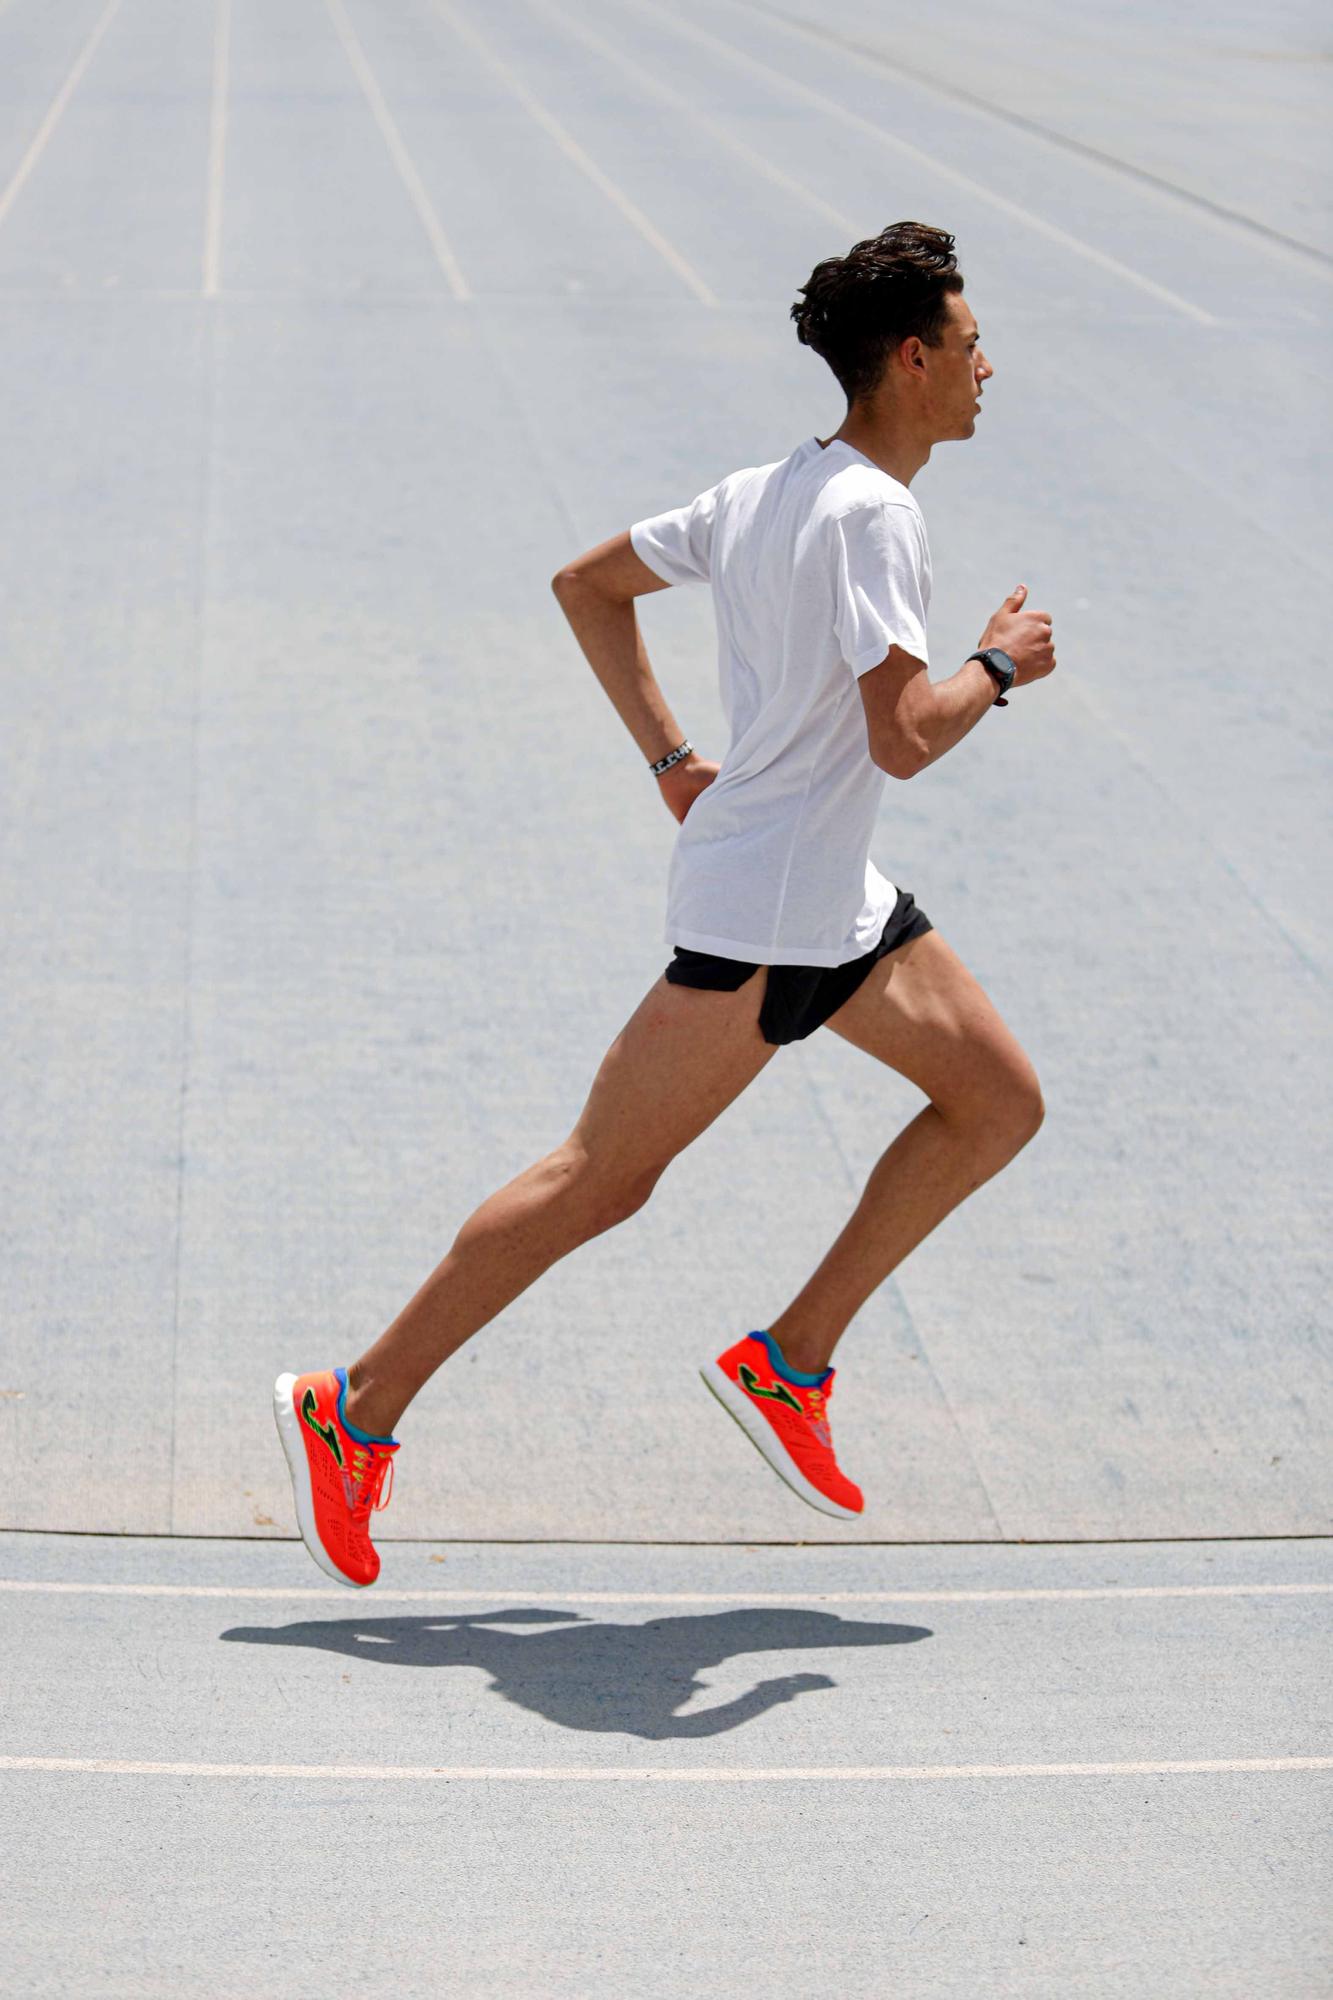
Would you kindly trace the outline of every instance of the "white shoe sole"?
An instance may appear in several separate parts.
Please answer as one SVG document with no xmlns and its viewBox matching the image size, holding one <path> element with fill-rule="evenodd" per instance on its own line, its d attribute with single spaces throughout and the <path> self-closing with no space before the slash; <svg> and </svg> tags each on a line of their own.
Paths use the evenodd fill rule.
<svg viewBox="0 0 1333 2000">
<path fill-rule="evenodd" d="M 297 1377 L 287 1372 L 276 1379 L 273 1395 L 275 1421 L 291 1476 L 298 1524 L 303 1541 L 312 1558 L 332 1579 L 349 1588 L 361 1590 L 372 1586 L 356 1583 L 339 1569 L 322 1544 L 317 1530 L 308 1461 L 292 1394 Z"/>
<path fill-rule="evenodd" d="M 819 1511 L 840 1519 L 859 1520 L 862 1513 L 844 1507 L 822 1493 L 805 1477 L 786 1452 L 770 1425 L 714 1360 L 700 1369 L 701 1379 L 737 1423 L 771 1467 L 793 1492 Z"/>
</svg>

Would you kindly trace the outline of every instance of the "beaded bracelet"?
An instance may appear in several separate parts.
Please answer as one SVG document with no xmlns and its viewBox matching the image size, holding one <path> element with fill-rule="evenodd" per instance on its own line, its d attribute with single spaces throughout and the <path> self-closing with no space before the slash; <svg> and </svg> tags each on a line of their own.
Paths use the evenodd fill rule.
<svg viewBox="0 0 1333 2000">
<path fill-rule="evenodd" d="M 687 739 L 669 754 L 656 762 L 649 765 L 653 776 L 659 776 L 691 752 L 694 748 Z"/>
</svg>

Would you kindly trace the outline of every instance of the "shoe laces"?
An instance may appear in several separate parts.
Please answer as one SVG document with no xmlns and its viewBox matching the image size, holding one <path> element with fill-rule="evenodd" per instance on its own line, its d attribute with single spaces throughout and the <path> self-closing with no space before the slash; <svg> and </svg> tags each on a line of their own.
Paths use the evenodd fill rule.
<svg viewBox="0 0 1333 2000">
<path fill-rule="evenodd" d="M 366 1524 L 371 1510 L 382 1511 L 389 1503 L 393 1482 L 393 1452 L 376 1453 L 353 1441 L 352 1446 L 352 1469 L 348 1476 L 348 1501 L 353 1522 L 359 1526 Z M 387 1488 L 385 1484 L 386 1472 L 388 1476 Z"/>
<path fill-rule="evenodd" d="M 828 1449 L 832 1450 L 831 1430 L 829 1422 L 825 1395 L 823 1389 L 811 1386 L 806 1393 L 810 1426 L 821 1443 Z"/>
</svg>

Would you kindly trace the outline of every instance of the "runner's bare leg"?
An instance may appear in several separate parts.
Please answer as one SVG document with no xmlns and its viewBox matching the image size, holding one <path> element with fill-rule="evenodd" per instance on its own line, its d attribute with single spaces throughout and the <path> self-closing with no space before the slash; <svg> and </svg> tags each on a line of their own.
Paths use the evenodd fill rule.
<svg viewBox="0 0 1333 2000">
<path fill-rule="evenodd" d="M 917 1084 L 932 1100 L 900 1133 L 877 1162 L 853 1215 L 809 1281 L 767 1329 L 795 1369 L 822 1371 L 852 1317 L 897 1265 L 963 1200 L 1010 1161 L 1040 1127 L 1044 1109 L 1038 1080 L 1031 1063 L 976 980 L 934 929 L 887 954 L 826 1025 Z"/>
<path fill-rule="evenodd" d="M 768 975 L 763 967 L 734 994 L 677 986 L 660 977 L 607 1051 L 573 1132 L 561 1145 L 488 1198 L 462 1226 L 448 1254 L 382 1336 L 348 1370 L 347 1414 L 352 1423 L 376 1436 L 390 1436 L 409 1402 L 444 1361 L 561 1257 L 640 1209 L 665 1169 L 744 1089 L 778 1050 L 759 1033 L 758 1018 Z"/>
</svg>

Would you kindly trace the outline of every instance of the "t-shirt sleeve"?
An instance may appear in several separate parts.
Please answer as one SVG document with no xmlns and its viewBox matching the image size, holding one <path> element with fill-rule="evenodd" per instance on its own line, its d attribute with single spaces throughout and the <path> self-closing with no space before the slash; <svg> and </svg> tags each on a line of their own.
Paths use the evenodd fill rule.
<svg viewBox="0 0 1333 2000">
<path fill-rule="evenodd" d="M 669 584 L 710 580 L 711 554 L 719 488 L 714 486 L 686 505 L 634 523 L 629 530 L 632 547 L 651 570 Z"/>
<path fill-rule="evenodd" d="M 835 627 L 841 653 L 857 677 L 883 661 L 893 644 L 928 664 L 926 629 L 929 592 L 929 554 L 920 518 L 912 507 L 890 502 L 874 502 L 835 519 L 833 527 Z"/>
</svg>

